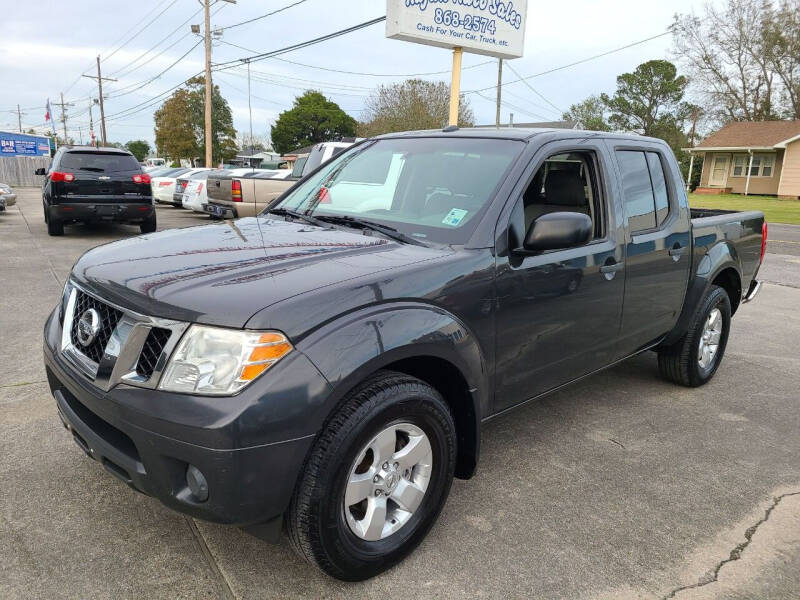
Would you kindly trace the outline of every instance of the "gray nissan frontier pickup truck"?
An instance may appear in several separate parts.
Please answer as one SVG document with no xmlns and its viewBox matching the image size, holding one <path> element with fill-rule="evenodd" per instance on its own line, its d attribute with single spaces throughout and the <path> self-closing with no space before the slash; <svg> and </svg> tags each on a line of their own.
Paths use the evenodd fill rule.
<svg viewBox="0 0 800 600">
<path fill-rule="evenodd" d="M 115 478 L 191 517 L 237 525 L 266 540 L 276 540 L 284 529 L 294 549 L 311 563 L 339 580 L 362 580 L 382 572 L 407 556 L 430 531 L 448 495 L 453 477 L 468 479 L 476 473 L 483 422 L 641 352 L 655 350 L 662 377 L 685 386 L 702 386 L 713 377 L 723 358 L 734 314 L 760 290 L 757 275 L 765 253 L 767 226 L 761 213 L 691 210 L 676 160 L 663 140 L 577 130 L 449 129 L 391 134 L 360 142 L 305 176 L 255 217 L 153 233 L 96 247 L 77 260 L 44 330 L 44 358 L 48 380 L 62 422 L 79 447 Z"/>
</svg>

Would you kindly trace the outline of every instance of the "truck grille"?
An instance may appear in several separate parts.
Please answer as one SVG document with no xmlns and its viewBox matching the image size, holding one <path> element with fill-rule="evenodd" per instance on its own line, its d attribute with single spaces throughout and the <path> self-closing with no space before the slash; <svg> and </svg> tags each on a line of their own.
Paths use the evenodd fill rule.
<svg viewBox="0 0 800 600">
<path fill-rule="evenodd" d="M 123 315 L 121 311 L 109 306 L 78 289 L 70 332 L 72 344 L 94 362 L 99 363 L 102 358 L 111 335 Z M 82 315 L 89 309 L 95 309 L 100 317 L 100 327 L 99 331 L 89 346 L 83 346 L 80 342 L 78 336 L 78 324 Z"/>
<path fill-rule="evenodd" d="M 150 331 L 145 341 L 137 363 L 136 370 L 137 374 L 146 379 L 151 377 L 156 367 L 159 358 L 172 333 L 170 330 L 157 327 L 153 327 Z"/>
</svg>

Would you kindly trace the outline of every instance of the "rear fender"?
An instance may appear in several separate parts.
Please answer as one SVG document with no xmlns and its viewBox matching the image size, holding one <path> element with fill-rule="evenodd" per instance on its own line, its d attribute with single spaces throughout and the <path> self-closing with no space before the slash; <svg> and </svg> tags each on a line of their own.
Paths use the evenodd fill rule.
<svg viewBox="0 0 800 600">
<path fill-rule="evenodd" d="M 711 247 L 701 258 L 693 275 L 687 290 L 682 311 L 675 326 L 661 344 L 669 345 L 680 339 L 687 330 L 698 305 L 717 276 L 726 269 L 732 268 L 737 274 L 741 283 L 742 275 L 736 251 L 732 244 L 722 241 Z M 738 305 L 740 298 L 731 298 L 731 305 Z M 697 252 L 702 252 L 703 248 L 695 247 Z"/>
</svg>

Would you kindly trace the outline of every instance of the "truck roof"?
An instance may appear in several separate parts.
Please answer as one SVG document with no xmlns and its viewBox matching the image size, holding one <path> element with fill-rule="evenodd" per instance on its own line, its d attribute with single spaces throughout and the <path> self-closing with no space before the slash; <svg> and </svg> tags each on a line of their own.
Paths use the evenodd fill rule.
<svg viewBox="0 0 800 600">
<path fill-rule="evenodd" d="M 560 139 L 570 138 L 605 137 L 603 138 L 626 139 L 640 141 L 652 141 L 663 142 L 663 140 L 632 134 L 553 128 L 526 128 L 503 127 L 499 128 L 460 128 L 447 131 L 442 129 L 422 130 L 391 133 L 378 136 L 373 139 L 383 139 L 409 137 L 444 137 L 513 139 L 527 141 L 537 136 L 547 134 L 557 134 Z"/>
</svg>

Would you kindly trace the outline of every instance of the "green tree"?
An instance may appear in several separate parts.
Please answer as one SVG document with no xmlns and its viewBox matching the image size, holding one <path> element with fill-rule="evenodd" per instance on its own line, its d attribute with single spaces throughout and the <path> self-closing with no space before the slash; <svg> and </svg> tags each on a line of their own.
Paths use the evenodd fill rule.
<svg viewBox="0 0 800 600">
<path fill-rule="evenodd" d="M 236 140 L 236 131 L 233 125 L 231 109 L 227 102 L 222 96 L 218 85 L 212 85 L 212 160 L 214 164 L 234 158 L 238 151 Z M 187 81 L 189 108 L 200 156 L 205 156 L 205 81 L 203 77 L 197 76 Z"/>
<path fill-rule="evenodd" d="M 356 132 L 356 121 L 341 109 L 336 103 L 328 100 L 321 92 L 310 90 L 295 99 L 293 107 L 289 110 L 282 112 L 271 130 L 271 137 L 274 149 L 281 154 L 315 143 L 335 140 L 342 137 L 354 136 Z"/>
<path fill-rule="evenodd" d="M 125 146 L 127 150 L 133 154 L 139 162 L 143 162 L 151 150 L 149 143 L 144 140 L 134 140 L 128 142 Z"/>
<path fill-rule="evenodd" d="M 156 146 L 159 152 L 173 158 L 194 158 L 205 155 L 205 85 L 203 77 L 194 77 L 187 82 L 186 87 L 176 90 L 155 113 L 155 128 Z M 233 126 L 232 113 L 227 102 L 222 96 L 218 86 L 214 85 L 212 89 L 212 159 L 214 164 L 233 158 L 237 154 L 236 132 Z"/>
<path fill-rule="evenodd" d="M 359 124 L 359 135 L 366 137 L 392 132 L 413 130 L 440 129 L 448 125 L 449 119 L 449 110 L 450 88 L 445 82 L 433 82 L 417 79 L 410 79 L 403 82 L 379 86 L 367 100 L 365 121 Z M 474 125 L 474 114 L 466 98 L 461 94 L 459 106 L 458 125 L 462 127 L 470 127 Z"/>
<path fill-rule="evenodd" d="M 670 131 L 687 117 L 690 107 L 682 102 L 688 80 L 683 76 L 678 76 L 676 66 L 665 60 L 652 60 L 639 65 L 632 73 L 625 73 L 617 77 L 617 90 L 613 97 L 602 93 L 600 98 L 611 113 L 609 121 L 614 128 L 625 131 L 635 131 L 646 136 L 658 136 L 666 131 Z"/>
<path fill-rule="evenodd" d="M 175 91 L 154 114 L 155 124 L 155 141 L 159 154 L 179 159 L 183 158 L 192 159 L 200 155 L 200 151 L 190 108 L 189 90 L 182 88 Z"/>
<path fill-rule="evenodd" d="M 607 121 L 607 113 L 606 106 L 603 101 L 599 96 L 594 95 L 587 98 L 580 103 L 571 105 L 569 111 L 563 114 L 563 119 L 577 122 L 579 127 L 582 129 L 594 131 L 610 131 L 611 128 Z"/>
</svg>

